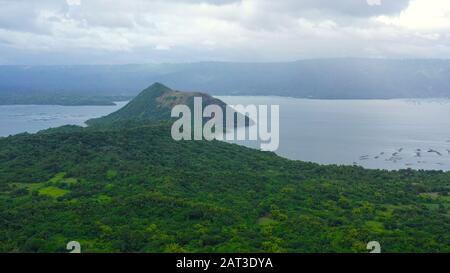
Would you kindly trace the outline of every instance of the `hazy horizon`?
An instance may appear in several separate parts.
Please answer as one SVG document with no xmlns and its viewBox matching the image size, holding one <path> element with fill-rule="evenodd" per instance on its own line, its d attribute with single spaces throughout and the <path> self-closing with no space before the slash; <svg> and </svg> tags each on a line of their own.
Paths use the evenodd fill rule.
<svg viewBox="0 0 450 273">
<path fill-rule="evenodd" d="M 94 64 L 86 63 L 81 63 L 67 64 L 63 63 L 59 64 L 29 64 L 25 63 L 13 64 L 0 64 L 0 66 L 27 66 L 31 67 L 40 66 L 117 66 L 140 65 L 153 65 L 194 64 L 210 63 L 233 64 L 284 64 L 311 61 L 350 60 L 369 60 L 392 61 L 450 61 L 450 57 L 446 58 L 392 58 L 360 57 L 338 57 L 332 58 L 324 57 L 322 58 L 310 58 L 298 59 L 282 61 L 238 61 L 240 60 L 232 61 L 221 61 L 211 60 L 201 61 L 197 61 L 163 62 L 165 61 L 157 62 L 148 62 L 132 63 L 134 62 L 126 63 L 98 63 Z"/>
</svg>

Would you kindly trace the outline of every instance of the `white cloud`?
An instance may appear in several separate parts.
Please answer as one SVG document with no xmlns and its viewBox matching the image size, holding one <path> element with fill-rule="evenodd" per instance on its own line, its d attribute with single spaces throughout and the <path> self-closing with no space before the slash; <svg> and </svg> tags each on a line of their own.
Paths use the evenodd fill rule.
<svg viewBox="0 0 450 273">
<path fill-rule="evenodd" d="M 66 0 L 66 3 L 70 6 L 77 6 L 81 5 L 81 0 Z"/>
<path fill-rule="evenodd" d="M 0 59 L 13 63 L 31 56 L 51 57 L 51 52 L 62 52 L 67 62 L 78 62 L 83 54 L 87 56 L 96 55 L 88 60 L 101 63 L 105 59 L 111 62 L 186 61 L 210 60 L 253 61 L 281 61 L 320 57 L 449 57 L 450 39 L 450 0 L 412 0 L 408 6 L 408 0 L 340 0 L 286 0 L 282 1 L 264 0 L 100 0 L 83 1 L 79 0 L 41 0 L 27 5 L 21 0 L 0 0 Z"/>
<path fill-rule="evenodd" d="M 170 46 L 162 44 L 159 44 L 155 46 L 155 49 L 158 50 L 170 50 L 171 48 Z"/>
<path fill-rule="evenodd" d="M 409 7 L 396 16 L 379 16 L 378 20 L 383 23 L 389 25 L 400 27 L 407 29 L 422 30 L 449 30 L 450 26 L 450 1 L 444 0 L 413 0 Z"/>
</svg>

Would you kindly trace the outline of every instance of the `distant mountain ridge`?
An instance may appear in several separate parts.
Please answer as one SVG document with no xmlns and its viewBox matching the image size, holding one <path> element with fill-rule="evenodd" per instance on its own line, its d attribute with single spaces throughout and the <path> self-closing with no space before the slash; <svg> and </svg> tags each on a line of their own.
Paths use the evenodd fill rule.
<svg viewBox="0 0 450 273">
<path fill-rule="evenodd" d="M 163 82 L 175 89 L 188 91 L 203 90 L 213 95 L 272 95 L 305 98 L 332 99 L 369 99 L 450 97 L 450 60 L 404 60 L 382 59 L 317 59 L 283 63 L 236 63 L 214 62 L 175 64 L 94 65 L 64 66 L 0 66 L 0 93 L 31 93 L 38 94 L 45 92 L 73 93 L 83 95 L 124 96 L 133 96 L 152 82 Z"/>
</svg>

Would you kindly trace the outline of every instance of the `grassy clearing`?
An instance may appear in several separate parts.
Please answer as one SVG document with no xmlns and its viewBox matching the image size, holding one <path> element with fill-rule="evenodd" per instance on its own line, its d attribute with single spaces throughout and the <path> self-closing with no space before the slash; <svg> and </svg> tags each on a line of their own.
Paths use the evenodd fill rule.
<svg viewBox="0 0 450 273">
<path fill-rule="evenodd" d="M 49 182 L 54 183 L 60 182 L 63 178 L 64 180 L 64 178 L 66 174 L 65 172 L 60 172 L 62 173 L 57 173 L 54 177 L 49 180 Z"/>
<path fill-rule="evenodd" d="M 48 196 L 56 198 L 59 197 L 63 196 L 69 192 L 70 191 L 66 190 L 51 186 L 47 187 L 45 187 L 38 190 L 39 194 Z"/>
<path fill-rule="evenodd" d="M 30 183 L 12 183 L 11 185 L 16 188 L 21 189 L 21 188 L 26 189 L 30 192 L 37 192 L 40 194 L 57 198 L 66 194 L 70 191 L 63 189 L 51 184 L 56 184 L 60 183 L 68 185 L 72 185 L 78 183 L 78 180 L 74 178 L 64 178 L 67 173 L 57 173 L 54 177 L 50 179 L 46 182 Z"/>
<path fill-rule="evenodd" d="M 440 196 L 439 193 L 435 192 L 431 192 L 429 193 L 420 193 L 419 196 L 422 197 L 434 199 L 438 198 Z"/>
<path fill-rule="evenodd" d="M 258 224 L 261 225 L 266 225 L 275 224 L 277 221 L 273 219 L 269 216 L 265 216 L 258 219 Z"/>
<path fill-rule="evenodd" d="M 61 181 L 61 182 L 68 185 L 72 185 L 78 183 L 78 180 L 74 178 L 66 178 Z"/>
<path fill-rule="evenodd" d="M 112 199 L 110 196 L 106 195 L 100 195 L 97 197 L 97 201 L 99 201 L 101 203 L 109 203 L 113 200 Z"/>
<path fill-rule="evenodd" d="M 374 232 L 381 233 L 385 231 L 383 223 L 375 221 L 367 221 L 366 223 L 366 227 L 370 229 L 370 230 Z"/>
</svg>

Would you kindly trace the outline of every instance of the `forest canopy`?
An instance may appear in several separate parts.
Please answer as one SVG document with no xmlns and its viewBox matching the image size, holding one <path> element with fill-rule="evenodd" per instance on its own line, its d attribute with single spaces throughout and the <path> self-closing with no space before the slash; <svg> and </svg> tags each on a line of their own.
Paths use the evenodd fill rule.
<svg viewBox="0 0 450 273">
<path fill-rule="evenodd" d="M 66 243 L 75 239 L 83 245 L 83 252 L 367 252 L 366 245 L 369 241 L 379 241 L 383 252 L 450 252 L 450 173 L 439 171 L 418 171 L 408 170 L 394 171 L 368 170 L 354 166 L 327 166 L 284 159 L 273 154 L 217 141 L 174 141 L 170 136 L 170 125 L 162 123 L 136 127 L 101 130 L 69 126 L 36 134 L 22 134 L 0 139 L 0 252 L 65 252 Z"/>
</svg>

